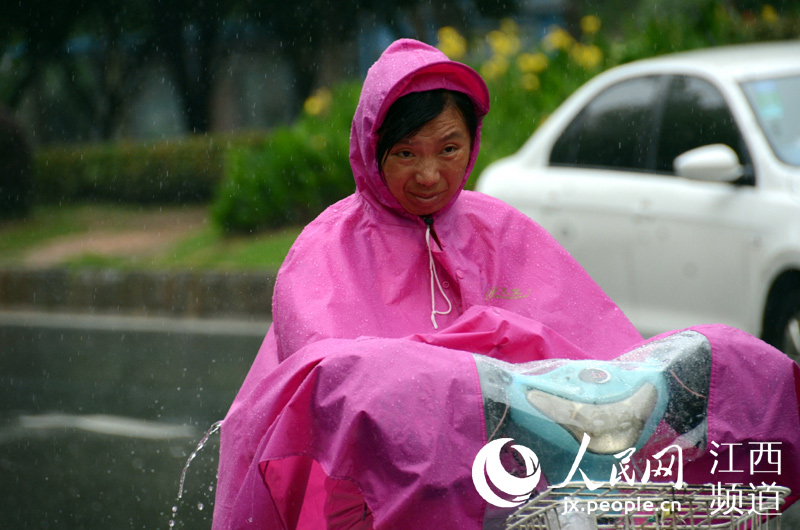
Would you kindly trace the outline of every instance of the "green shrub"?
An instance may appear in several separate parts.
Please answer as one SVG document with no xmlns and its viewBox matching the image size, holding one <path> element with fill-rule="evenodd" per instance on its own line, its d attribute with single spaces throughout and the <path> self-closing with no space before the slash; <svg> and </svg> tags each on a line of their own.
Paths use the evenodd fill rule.
<svg viewBox="0 0 800 530">
<path fill-rule="evenodd" d="M 5 109 L 0 106 L 0 219 L 19 217 L 26 215 L 32 206 L 32 193 L 33 183 L 31 175 L 31 149 L 21 127 Z"/>
<path fill-rule="evenodd" d="M 264 133 L 240 133 L 223 135 L 191 136 L 150 143 L 120 142 L 115 143 L 53 146 L 37 149 L 34 160 L 35 194 L 38 201 L 46 203 L 70 203 L 88 201 L 158 204 L 204 202 L 210 200 L 223 175 L 225 153 L 230 149 L 263 141 Z"/>
<path fill-rule="evenodd" d="M 224 181 L 220 187 L 211 209 L 212 218 L 217 225 L 228 231 L 245 233 L 292 224 L 308 222 L 329 205 L 353 192 L 354 183 L 349 164 L 349 131 L 358 96 L 359 84 L 349 83 L 339 86 L 334 93 L 323 92 L 306 105 L 306 114 L 291 127 L 283 127 L 272 132 L 261 145 L 232 149 L 227 155 Z"/>
</svg>

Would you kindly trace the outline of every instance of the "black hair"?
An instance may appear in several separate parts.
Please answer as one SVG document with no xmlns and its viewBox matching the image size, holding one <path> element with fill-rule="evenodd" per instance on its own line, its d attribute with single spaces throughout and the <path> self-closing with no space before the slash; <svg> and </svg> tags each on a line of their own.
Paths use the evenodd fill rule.
<svg viewBox="0 0 800 530">
<path fill-rule="evenodd" d="M 392 146 L 400 141 L 414 134 L 426 124 L 437 117 L 445 108 L 449 104 L 453 104 L 464 120 L 471 137 L 471 142 L 473 146 L 477 132 L 478 120 L 476 111 L 470 98 L 465 93 L 443 89 L 410 93 L 399 98 L 390 106 L 378 131 L 379 136 L 376 148 L 376 158 L 380 169 Z"/>
</svg>

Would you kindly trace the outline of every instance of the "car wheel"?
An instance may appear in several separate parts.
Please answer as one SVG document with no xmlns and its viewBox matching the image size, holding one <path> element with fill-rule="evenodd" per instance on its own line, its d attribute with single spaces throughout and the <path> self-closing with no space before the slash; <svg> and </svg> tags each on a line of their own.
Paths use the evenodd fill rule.
<svg viewBox="0 0 800 530">
<path fill-rule="evenodd" d="M 764 340 L 784 352 L 796 362 L 800 363 L 800 283 L 794 281 L 781 297 L 768 306 L 767 326 L 765 329 Z"/>
</svg>

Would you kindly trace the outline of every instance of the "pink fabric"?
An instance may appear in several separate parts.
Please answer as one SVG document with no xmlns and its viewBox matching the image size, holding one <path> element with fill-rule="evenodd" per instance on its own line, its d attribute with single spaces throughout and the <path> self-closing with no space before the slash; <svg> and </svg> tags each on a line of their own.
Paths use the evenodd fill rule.
<svg viewBox="0 0 800 530">
<path fill-rule="evenodd" d="M 324 484 L 326 476 L 352 481 L 369 504 L 375 528 L 428 528 L 481 529 L 485 506 L 471 482 L 471 461 L 486 441 L 481 395 L 471 351 L 509 360 L 556 358 L 584 358 L 589 356 L 541 324 L 498 308 L 472 307 L 451 327 L 434 334 L 421 334 L 399 339 L 325 339 L 302 349 L 257 383 L 246 402 L 247 412 L 230 415 L 223 429 L 239 436 L 238 443 L 257 448 L 247 460 L 230 512 L 215 508 L 215 525 L 226 528 L 324 528 Z M 738 330 L 719 326 L 691 327 L 708 338 L 712 348 L 712 375 L 708 409 L 710 442 L 737 443 L 732 467 L 723 449 L 715 459 L 707 449 L 704 456 L 686 465 L 685 478 L 690 483 L 776 483 L 800 490 L 800 463 L 797 458 L 800 427 L 797 399 L 798 367 L 789 358 L 762 342 Z M 751 442 L 780 442 L 782 472 L 777 475 L 765 459 L 758 468 L 769 473 L 750 474 Z M 349 504 L 351 512 L 360 508 L 358 502 Z M 349 514 L 349 521 L 358 520 L 358 512 Z M 710 473 L 716 459 L 720 472 Z M 742 469 L 742 473 L 730 473 L 725 469 Z"/>
<path fill-rule="evenodd" d="M 478 75 L 425 44 L 403 39 L 392 45 L 368 73 L 353 122 L 350 158 L 356 184 L 356 193 L 327 209 L 301 233 L 277 276 L 273 306 L 273 324 L 244 383 L 223 424 L 219 476 L 213 526 L 215 530 L 234 528 L 324 528 L 325 512 L 334 513 L 339 507 L 326 504 L 326 476 L 351 481 L 368 501 L 376 528 L 480 528 L 485 506 L 471 483 L 470 465 L 485 440 L 482 399 L 471 350 L 514 362 L 553 357 L 610 359 L 636 346 L 642 339 L 622 313 L 555 240 L 533 222 L 505 204 L 481 194 L 464 191 L 433 218 L 443 249 L 432 248 L 438 275 L 453 306 L 452 314 L 437 316 L 440 332 L 435 332 L 430 319 L 431 294 L 424 222 L 402 210 L 381 180 L 375 158 L 376 130 L 387 108 L 397 97 L 415 90 L 447 88 L 468 93 L 482 116 L 488 109 L 488 94 Z M 714 426 L 734 440 L 760 420 L 749 416 L 741 426 L 723 397 L 718 400 L 722 418 Z M 719 397 L 739 392 L 726 386 L 735 373 L 718 367 Z M 479 138 L 473 148 L 470 169 L 478 152 Z M 757 387 L 742 395 L 755 400 Z M 437 292 L 437 308 L 447 304 Z M 769 434 L 793 437 L 779 429 Z"/>
<path fill-rule="evenodd" d="M 281 394 L 268 389 L 278 388 L 276 367 L 319 340 L 370 337 L 400 338 L 415 334 L 432 334 L 429 266 L 423 220 L 406 213 L 384 185 L 374 158 L 379 118 L 396 98 L 413 91 L 443 88 L 463 91 L 472 98 L 481 117 L 488 110 L 489 100 L 484 83 L 468 67 L 451 62 L 440 51 L 416 41 L 402 40 L 389 47 L 367 76 L 353 123 L 350 156 L 357 192 L 324 211 L 297 239 L 278 274 L 273 301 L 274 322 L 222 428 L 220 470 L 214 518 L 214 528 L 234 528 L 232 516 L 266 509 L 282 495 L 281 506 L 302 505 L 304 512 L 281 516 L 311 522 L 309 527 L 320 528 L 323 499 L 314 493 L 324 489 L 324 476 L 316 464 L 274 463 L 266 467 L 270 483 L 291 481 L 291 491 L 268 494 L 259 468 L 270 445 L 284 443 L 266 431 L 294 395 L 292 384 L 303 385 L 308 374 L 297 367 Z M 548 326 L 548 334 L 560 337 L 557 342 L 607 358 L 623 351 L 641 338 L 621 312 L 553 238 L 533 222 L 505 204 L 479 193 L 463 192 L 435 217 L 435 229 L 444 248 L 433 247 L 438 275 L 453 306 L 452 314 L 437 316 L 440 330 L 456 322 L 465 311 L 474 306 L 494 306 Z M 484 436 L 473 417 L 474 433 L 451 435 L 453 448 L 471 447 Z M 464 405 L 476 415 L 482 410 L 479 393 L 473 392 Z M 469 167 L 475 163 L 481 138 L 478 133 Z M 437 292 L 437 306 L 447 304 Z M 476 324 L 473 335 L 485 332 Z M 472 366 L 467 373 L 474 378 Z M 389 374 L 396 379 L 403 374 Z"/>
<path fill-rule="evenodd" d="M 439 50 L 407 38 L 391 45 L 367 75 L 353 122 L 350 158 L 356 184 L 356 193 L 329 208 L 307 227 L 295 243 L 277 277 L 273 307 L 277 360 L 283 360 L 309 343 L 326 338 L 355 338 L 360 336 L 401 337 L 414 333 L 432 331 L 430 281 L 424 221 L 405 212 L 381 179 L 375 159 L 378 117 L 397 97 L 413 91 L 440 88 L 463 90 L 474 88 L 477 74 L 448 60 Z M 436 317 L 440 327 L 447 327 L 472 305 L 494 305 L 543 322 L 583 348 L 617 351 L 639 336 L 624 316 L 576 263 L 543 229 L 506 204 L 479 193 L 463 191 L 443 210 L 434 215 L 434 227 L 444 248 L 432 245 L 437 272 L 454 307 L 452 314 Z M 482 83 L 477 94 L 468 91 L 481 115 L 488 109 L 488 96 Z M 470 169 L 478 152 L 479 136 L 473 147 Z M 437 308 L 447 307 L 445 300 L 437 293 Z M 446 76 L 440 73 L 444 62 L 453 70 Z M 616 331 L 606 334 L 606 326 L 614 326 Z"/>
<path fill-rule="evenodd" d="M 498 308 L 476 306 L 467 311 L 450 329 L 398 339 L 369 338 L 320 340 L 299 350 L 268 375 L 246 385 L 247 396 L 241 396 L 223 424 L 223 449 L 214 522 L 215 528 L 325 528 L 323 488 L 325 476 L 355 482 L 374 515 L 375 528 L 481 528 L 485 505 L 471 482 L 471 461 L 486 441 L 480 385 L 471 352 L 513 361 L 549 358 L 587 358 L 587 354 L 543 324 Z"/>
</svg>

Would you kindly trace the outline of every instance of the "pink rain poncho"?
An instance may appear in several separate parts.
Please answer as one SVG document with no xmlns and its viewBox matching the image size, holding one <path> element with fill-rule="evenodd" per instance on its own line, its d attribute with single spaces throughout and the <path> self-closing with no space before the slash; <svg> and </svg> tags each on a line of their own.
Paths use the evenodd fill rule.
<svg viewBox="0 0 800 530">
<path fill-rule="evenodd" d="M 643 340 L 623 314 L 557 242 L 535 223 L 505 204 L 479 193 L 462 191 L 434 216 L 433 228 L 441 245 L 426 242 L 426 223 L 405 211 L 383 183 L 376 159 L 377 130 L 390 104 L 410 92 L 443 88 L 468 94 L 481 118 L 489 109 L 489 94 L 478 74 L 431 47 L 409 39 L 393 43 L 368 72 L 352 125 L 350 159 L 356 185 L 355 193 L 327 209 L 301 233 L 278 274 L 273 301 L 274 322 L 223 424 L 219 476 L 213 523 L 215 530 L 235 528 L 318 529 L 365 520 L 376 528 L 481 529 L 487 506 L 472 484 L 471 465 L 488 438 L 481 384 L 473 352 L 512 363 L 552 358 L 579 359 L 612 359 L 638 346 Z M 711 341 L 714 356 L 709 403 L 709 438 L 721 443 L 748 440 L 783 441 L 784 468 L 796 488 L 798 465 L 795 456 L 799 427 L 793 363 L 756 339 L 724 328 L 700 329 Z M 479 126 L 464 183 L 473 167 L 480 143 Z M 782 408 L 768 405 L 774 400 L 787 404 Z"/>
</svg>

